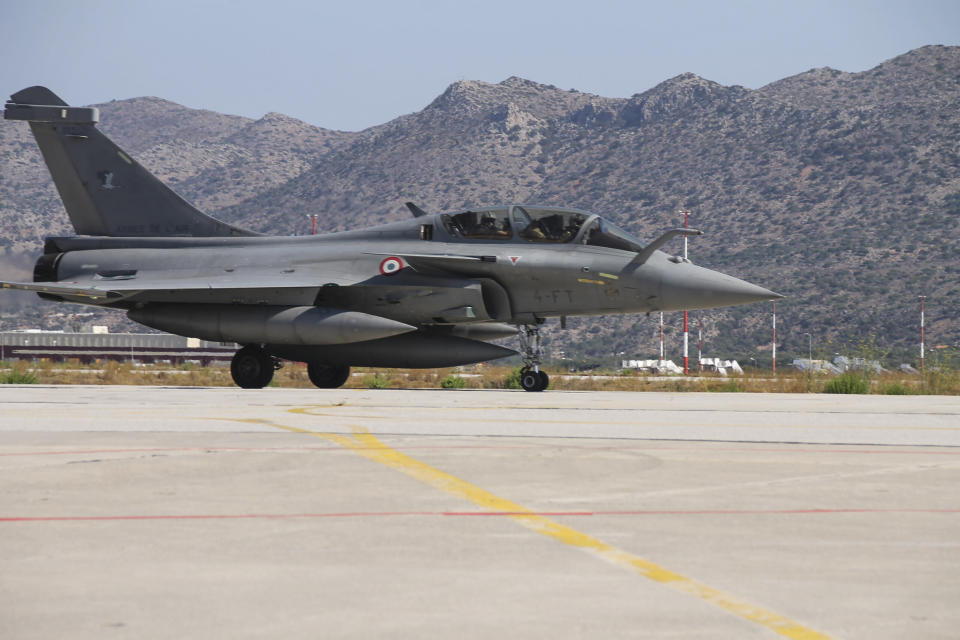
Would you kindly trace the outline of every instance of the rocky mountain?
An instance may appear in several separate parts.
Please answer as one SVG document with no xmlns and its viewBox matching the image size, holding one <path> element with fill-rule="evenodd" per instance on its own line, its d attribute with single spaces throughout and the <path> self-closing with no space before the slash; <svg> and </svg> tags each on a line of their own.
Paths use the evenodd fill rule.
<svg viewBox="0 0 960 640">
<path fill-rule="evenodd" d="M 585 208 L 605 215 L 643 238 L 679 224 L 678 207 L 692 210 L 692 224 L 708 234 L 690 243 L 690 257 L 697 262 L 756 282 L 790 296 L 778 304 L 778 353 L 806 353 L 809 333 L 816 351 L 829 354 L 863 343 L 913 354 L 918 337 L 917 295 L 927 295 L 927 342 L 955 347 L 960 343 L 960 242 L 957 231 L 960 212 L 960 47 L 929 46 L 905 54 L 860 74 L 817 68 L 755 90 L 725 86 L 685 73 L 628 98 L 606 98 L 511 77 L 497 84 L 457 81 L 422 110 L 360 132 L 327 131 L 274 113 L 255 120 L 189 109 L 152 97 L 100 104 L 102 129 L 190 200 L 213 215 L 256 230 L 286 234 L 308 230 L 307 214 L 319 214 L 319 228 L 332 231 L 380 223 L 406 215 L 401 203 L 411 199 L 430 212 L 510 201 Z M 20 122 L 0 125 L 0 220 L 8 262 L 24 263 L 21 253 L 38 250 L 44 234 L 69 232 L 68 222 L 27 130 Z M 552 348 L 589 359 L 625 353 L 654 356 L 657 330 L 653 318 L 622 317 L 574 322 L 568 332 L 551 331 Z M 769 358 L 769 304 L 703 313 L 708 354 Z M 677 353 L 678 314 L 670 314 L 672 353 Z"/>
</svg>

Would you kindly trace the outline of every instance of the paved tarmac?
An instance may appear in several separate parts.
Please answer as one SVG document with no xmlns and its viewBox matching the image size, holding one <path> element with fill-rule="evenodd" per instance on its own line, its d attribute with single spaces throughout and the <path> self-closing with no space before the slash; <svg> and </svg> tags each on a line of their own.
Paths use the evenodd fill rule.
<svg viewBox="0 0 960 640">
<path fill-rule="evenodd" d="M 0 387 L 0 638 L 599 638 L 958 638 L 960 624 L 960 398 L 746 394 L 396 390 L 294 390 L 30 385 Z"/>
</svg>

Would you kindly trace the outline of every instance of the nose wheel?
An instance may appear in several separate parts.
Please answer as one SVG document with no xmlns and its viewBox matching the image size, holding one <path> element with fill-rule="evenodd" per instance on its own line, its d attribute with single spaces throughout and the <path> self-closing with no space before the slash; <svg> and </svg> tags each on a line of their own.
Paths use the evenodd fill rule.
<svg viewBox="0 0 960 640">
<path fill-rule="evenodd" d="M 260 345 L 247 345 L 239 350 L 234 356 L 231 362 L 231 374 L 235 383 L 241 388 L 250 389 L 256 389 L 265 387 L 272 381 L 275 369 L 280 368 L 279 360 L 268 354 Z"/>
<path fill-rule="evenodd" d="M 547 373 L 543 371 L 537 371 L 525 368 L 521 370 L 520 381 L 521 387 L 526 391 L 535 392 L 545 390 L 549 384 L 549 377 Z"/>
<path fill-rule="evenodd" d="M 523 366 L 520 372 L 520 385 L 525 391 L 534 392 L 544 391 L 549 384 L 549 377 L 546 372 L 540 370 L 540 365 L 542 361 L 542 345 L 539 325 L 521 325 L 519 335 Z"/>
</svg>

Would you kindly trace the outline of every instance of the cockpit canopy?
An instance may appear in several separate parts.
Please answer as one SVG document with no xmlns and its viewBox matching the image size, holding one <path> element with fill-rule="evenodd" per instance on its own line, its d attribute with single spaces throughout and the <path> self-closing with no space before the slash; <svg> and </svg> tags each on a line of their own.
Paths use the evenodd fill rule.
<svg viewBox="0 0 960 640">
<path fill-rule="evenodd" d="M 543 243 L 571 243 L 605 247 L 627 251 L 640 252 L 646 244 L 598 215 L 572 210 L 539 208 L 535 207 L 513 206 L 449 214 L 442 214 L 441 219 L 446 231 L 455 238 L 486 241 L 517 241 Z"/>
</svg>

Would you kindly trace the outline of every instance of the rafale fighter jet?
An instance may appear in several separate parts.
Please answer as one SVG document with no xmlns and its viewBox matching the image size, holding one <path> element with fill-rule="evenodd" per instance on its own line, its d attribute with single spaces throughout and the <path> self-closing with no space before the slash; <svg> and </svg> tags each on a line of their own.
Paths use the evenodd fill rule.
<svg viewBox="0 0 960 640">
<path fill-rule="evenodd" d="M 657 250 L 676 235 L 700 235 L 698 230 L 673 229 L 648 244 L 590 212 L 535 206 L 499 206 L 430 215 L 408 202 L 413 218 L 368 229 L 301 237 L 269 237 L 213 219 L 187 203 L 98 130 L 98 109 L 69 106 L 45 87 L 29 87 L 13 95 L 5 106 L 4 119 L 28 121 L 77 235 L 47 238 L 31 283 L 5 282 L 2 287 L 35 291 L 44 299 L 122 309 L 135 322 L 177 335 L 242 344 L 232 361 L 233 380 L 244 389 L 268 385 L 281 359 L 306 362 L 310 380 L 320 388 L 337 388 L 347 380 L 351 366 L 426 368 L 462 365 L 514 355 L 515 351 L 486 341 L 518 335 L 524 364 L 520 381 L 526 391 L 542 391 L 549 379 L 541 369 L 540 328 L 547 318 L 592 315 L 710 308 L 776 299 L 779 294 Z"/>
</svg>

